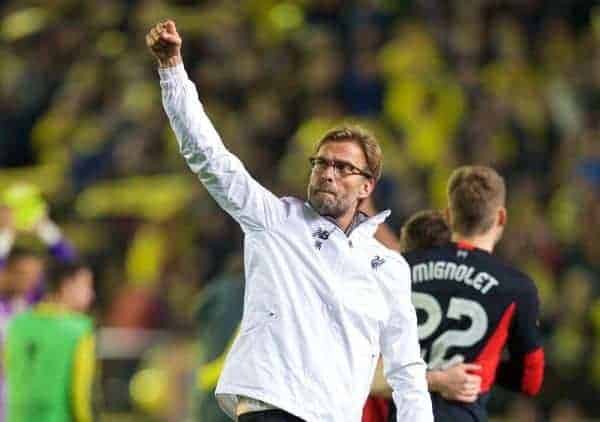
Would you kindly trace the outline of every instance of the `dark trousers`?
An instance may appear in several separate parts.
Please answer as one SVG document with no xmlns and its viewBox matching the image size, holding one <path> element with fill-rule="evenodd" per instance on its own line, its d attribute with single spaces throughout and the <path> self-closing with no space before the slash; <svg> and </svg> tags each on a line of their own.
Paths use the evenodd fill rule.
<svg viewBox="0 0 600 422">
<path fill-rule="evenodd" d="M 271 410 L 252 412 L 246 413 L 239 416 L 238 419 L 239 422 L 304 422 L 303 420 L 282 410 L 276 409 Z"/>
</svg>

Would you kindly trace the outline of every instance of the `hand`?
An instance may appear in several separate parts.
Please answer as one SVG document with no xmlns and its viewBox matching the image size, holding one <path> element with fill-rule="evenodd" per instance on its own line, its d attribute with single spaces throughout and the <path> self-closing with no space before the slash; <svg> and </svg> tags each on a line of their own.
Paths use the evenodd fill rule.
<svg viewBox="0 0 600 422">
<path fill-rule="evenodd" d="M 174 22 L 170 20 L 158 23 L 146 36 L 146 44 L 158 61 L 160 67 L 172 67 L 182 62 L 181 51 L 182 40 L 178 33 Z"/>
<path fill-rule="evenodd" d="M 467 402 L 474 402 L 478 397 L 481 386 L 481 377 L 473 373 L 481 371 L 481 366 L 476 364 L 470 364 L 460 363 L 444 370 L 428 371 L 427 378 L 430 391 L 437 392 L 444 398 L 448 400 Z"/>
<path fill-rule="evenodd" d="M 62 233 L 58 225 L 46 215 L 37 222 L 33 228 L 33 230 L 42 241 L 46 244 L 50 246 L 56 245 L 62 238 Z"/>
<path fill-rule="evenodd" d="M 15 231 L 14 219 L 12 209 L 5 205 L 0 205 L 0 230 Z"/>
</svg>

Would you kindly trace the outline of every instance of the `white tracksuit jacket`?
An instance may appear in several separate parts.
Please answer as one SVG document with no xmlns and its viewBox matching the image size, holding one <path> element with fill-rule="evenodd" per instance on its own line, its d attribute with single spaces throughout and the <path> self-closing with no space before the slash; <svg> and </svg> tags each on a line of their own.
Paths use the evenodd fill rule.
<svg viewBox="0 0 600 422">
<path fill-rule="evenodd" d="M 433 420 L 425 373 L 426 367 L 420 356 L 415 311 L 411 303 L 410 268 L 400 255 L 380 244 L 373 236 L 377 227 L 390 213 L 385 211 L 359 224 L 348 236 L 331 221 L 319 215 L 304 201 L 294 198 L 278 198 L 251 177 L 238 158 L 226 149 L 202 107 L 195 86 L 188 78 L 183 65 L 159 70 L 163 104 L 185 160 L 220 206 L 238 222 L 243 230 L 246 286 L 241 330 L 228 355 L 216 391 L 221 406 L 233 419 L 238 395 L 261 400 L 310 422 L 359 422 L 379 355 L 383 355 L 386 378 L 394 390 L 393 397 L 398 409 L 398 421 L 425 422 Z"/>
</svg>

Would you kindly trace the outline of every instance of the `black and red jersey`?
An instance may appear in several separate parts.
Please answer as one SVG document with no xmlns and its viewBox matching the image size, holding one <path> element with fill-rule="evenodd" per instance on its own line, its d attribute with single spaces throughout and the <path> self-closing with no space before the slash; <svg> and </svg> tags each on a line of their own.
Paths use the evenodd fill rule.
<svg viewBox="0 0 600 422">
<path fill-rule="evenodd" d="M 544 358 L 538 327 L 539 302 L 536 287 L 530 278 L 483 250 L 475 248 L 469 244 L 451 243 L 446 246 L 424 250 L 419 250 L 404 254 L 412 270 L 413 303 L 417 311 L 420 343 L 423 357 L 430 369 L 443 369 L 459 362 L 477 363 L 482 366 L 482 394 L 488 392 L 496 381 L 505 387 L 531 395 L 537 394 L 541 386 L 543 375 Z M 500 361 L 505 348 L 508 352 L 508 360 Z"/>
</svg>

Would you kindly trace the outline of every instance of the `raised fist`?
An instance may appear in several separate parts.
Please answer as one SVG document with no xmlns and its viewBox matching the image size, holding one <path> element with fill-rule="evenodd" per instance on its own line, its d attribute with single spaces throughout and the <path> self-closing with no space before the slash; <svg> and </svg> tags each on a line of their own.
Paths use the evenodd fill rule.
<svg viewBox="0 0 600 422">
<path fill-rule="evenodd" d="M 170 67 L 181 63 L 181 50 L 182 40 L 178 33 L 174 22 L 170 20 L 158 23 L 155 27 L 152 28 L 146 36 L 146 42 L 153 55 L 156 57 L 161 67 Z"/>
</svg>

